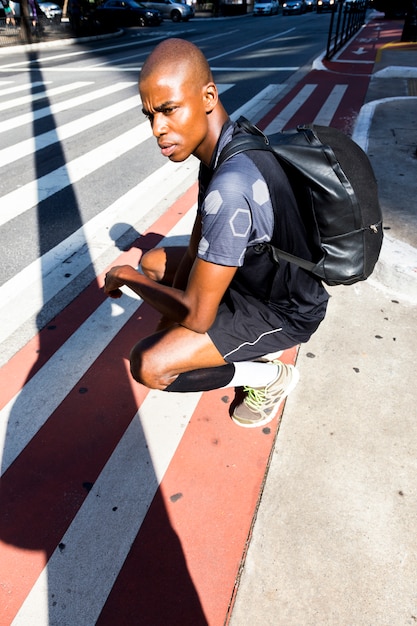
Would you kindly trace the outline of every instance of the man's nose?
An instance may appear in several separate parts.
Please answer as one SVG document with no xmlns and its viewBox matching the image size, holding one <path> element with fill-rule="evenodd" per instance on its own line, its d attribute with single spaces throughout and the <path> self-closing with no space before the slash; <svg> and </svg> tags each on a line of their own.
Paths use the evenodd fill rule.
<svg viewBox="0 0 417 626">
<path fill-rule="evenodd" d="M 158 138 L 159 137 L 163 135 L 166 130 L 165 116 L 163 114 L 159 113 L 155 113 L 153 117 L 152 124 L 152 129 L 154 136 Z"/>
</svg>

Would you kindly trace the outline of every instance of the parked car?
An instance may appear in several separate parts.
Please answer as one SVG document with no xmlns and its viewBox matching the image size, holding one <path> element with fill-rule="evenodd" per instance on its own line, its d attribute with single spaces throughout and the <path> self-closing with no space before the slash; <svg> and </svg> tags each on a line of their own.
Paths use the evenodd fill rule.
<svg viewBox="0 0 417 626">
<path fill-rule="evenodd" d="M 283 15 L 298 14 L 303 14 L 306 10 L 306 5 L 305 0 L 285 0 L 282 6 Z"/>
<path fill-rule="evenodd" d="M 57 4 L 50 2 L 38 2 L 39 7 L 47 19 L 51 22 L 55 24 L 60 24 L 62 17 L 62 10 Z"/>
<path fill-rule="evenodd" d="M 306 0 L 305 5 L 306 3 L 306 11 L 313 11 L 315 8 L 316 10 L 317 1 L 315 0 Z"/>
<path fill-rule="evenodd" d="M 171 19 L 174 22 L 187 21 L 194 16 L 194 11 L 193 7 L 181 2 L 175 2 L 175 0 L 144 0 L 143 5 L 150 8 L 159 10 L 162 14 L 163 18 Z"/>
<path fill-rule="evenodd" d="M 253 16 L 266 15 L 273 15 L 277 14 L 279 9 L 279 5 L 278 0 L 255 0 L 253 10 Z"/>
<path fill-rule="evenodd" d="M 103 25 L 126 26 L 147 26 L 160 25 L 164 19 L 159 11 L 146 7 L 142 3 L 131 0 L 107 0 L 102 5 L 98 6 L 93 15 L 94 19 L 99 23 Z"/>
<path fill-rule="evenodd" d="M 317 13 L 321 13 L 325 11 L 332 11 L 335 4 L 335 0 L 317 0 L 317 10 L 316 8 Z"/>
</svg>

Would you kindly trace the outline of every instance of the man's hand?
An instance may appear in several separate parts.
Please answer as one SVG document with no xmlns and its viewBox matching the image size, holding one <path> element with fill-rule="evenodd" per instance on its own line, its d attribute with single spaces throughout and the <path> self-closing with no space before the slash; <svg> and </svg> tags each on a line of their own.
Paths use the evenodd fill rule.
<svg viewBox="0 0 417 626">
<path fill-rule="evenodd" d="M 117 271 L 123 266 L 115 266 L 108 271 L 105 277 L 104 289 L 104 293 L 110 297 L 116 299 L 122 297 L 122 292 L 120 288 L 124 285 L 124 282 L 117 277 Z"/>
</svg>

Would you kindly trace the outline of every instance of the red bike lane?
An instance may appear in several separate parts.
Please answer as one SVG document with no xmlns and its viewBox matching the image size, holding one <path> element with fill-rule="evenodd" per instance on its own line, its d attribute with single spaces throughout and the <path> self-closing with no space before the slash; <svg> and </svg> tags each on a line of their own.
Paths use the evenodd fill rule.
<svg viewBox="0 0 417 626">
<path fill-rule="evenodd" d="M 325 101 L 337 86 L 344 88 L 344 93 L 329 124 L 350 135 L 357 116 L 364 102 L 378 51 L 383 47 L 399 40 L 401 33 L 402 23 L 393 21 L 389 22 L 380 18 L 375 18 L 362 27 L 343 49 L 330 60 L 321 59 L 315 63 L 312 70 L 278 103 L 262 118 L 258 125 L 262 129 L 266 129 L 280 114 L 282 110 L 291 105 L 306 85 L 314 85 L 315 89 L 304 102 L 294 110 L 294 114 L 287 120 L 282 130 L 296 127 L 297 125 L 313 123 Z"/>
</svg>

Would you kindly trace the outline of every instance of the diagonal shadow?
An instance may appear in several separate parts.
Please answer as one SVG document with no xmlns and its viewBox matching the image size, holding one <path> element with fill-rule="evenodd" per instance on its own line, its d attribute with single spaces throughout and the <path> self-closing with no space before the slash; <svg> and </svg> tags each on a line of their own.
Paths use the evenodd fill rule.
<svg viewBox="0 0 417 626">
<path fill-rule="evenodd" d="M 79 307 L 88 302 L 90 315 L 99 306 L 108 307 L 107 318 L 111 319 L 112 303 L 105 298 L 93 272 L 90 286 L 51 321 L 48 317 L 48 302 L 44 304 L 37 316 L 39 335 L 38 359 L 27 378 L 24 389 L 16 398 L 10 412 L 3 454 L 0 499 L 0 538 L 5 549 L 0 561 L 1 588 L 5 591 L 0 606 L 0 623 L 26 624 L 35 622 L 44 625 L 70 623 L 89 626 L 97 620 L 102 606 L 97 605 L 95 617 L 91 611 L 91 598 L 97 595 L 94 553 L 86 560 L 95 536 L 103 532 L 103 521 L 99 516 L 91 518 L 80 528 L 75 550 L 61 540 L 71 528 L 75 517 L 88 506 L 88 499 L 94 497 L 95 484 L 120 441 L 133 425 L 138 441 L 144 444 L 133 454 L 142 455 L 141 464 L 148 467 L 147 474 L 130 477 L 133 489 L 146 492 L 153 484 L 154 504 L 158 511 L 158 530 L 146 538 L 164 549 L 152 586 L 158 601 L 154 606 L 141 591 L 144 576 L 149 575 L 142 563 L 137 562 L 137 571 L 142 573 L 131 584 L 133 597 L 138 599 L 138 613 L 146 605 L 151 626 L 182 625 L 205 626 L 207 622 L 188 570 L 180 541 L 170 524 L 146 444 L 146 438 L 137 415 L 138 399 L 125 365 L 133 341 L 131 333 L 121 331 L 116 341 L 110 343 L 87 371 L 80 366 L 76 383 L 30 437 L 26 432 L 37 419 L 43 404 L 57 393 L 58 386 L 78 364 L 73 362 L 74 356 L 69 352 L 42 384 L 36 384 L 43 365 L 60 347 L 62 338 L 78 329 Z M 75 191 L 68 176 L 67 184 L 61 192 L 38 204 L 38 240 L 40 257 L 51 248 L 51 238 L 60 221 L 65 220 L 73 230 L 82 229 L 83 225 Z M 65 166 L 65 154 L 58 138 L 47 155 L 55 166 Z M 31 84 L 43 82 L 42 72 L 35 53 L 30 53 Z M 148 334 L 155 322 L 153 313 L 141 309 L 140 333 Z M 37 180 L 45 170 L 45 154 L 40 150 L 34 152 Z M 77 577 L 77 559 L 88 566 L 89 572 L 82 571 L 85 587 L 81 596 Z M 106 556 L 109 575 L 119 550 L 115 543 Z M 128 477 L 133 466 L 128 457 L 123 462 L 123 470 Z M 40 592 L 36 599 L 29 595 L 37 578 Z M 112 582 L 104 594 L 105 600 L 119 574 L 116 570 Z M 32 129 L 35 140 L 40 131 L 35 118 Z M 47 276 L 43 280 L 43 293 L 47 292 Z M 48 123 L 57 129 L 52 113 Z M 100 624 L 115 623 L 106 620 L 103 613 Z M 140 551 L 129 557 L 141 560 Z M 85 351 L 89 349 L 91 341 L 86 338 Z M 137 612 L 130 624 L 137 623 Z M 139 534 L 139 522 L 134 534 Z"/>
</svg>

